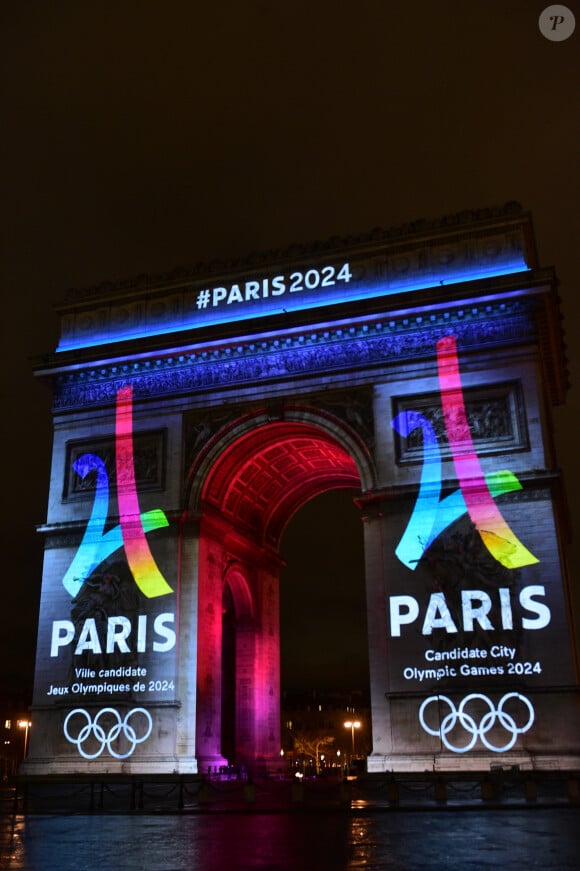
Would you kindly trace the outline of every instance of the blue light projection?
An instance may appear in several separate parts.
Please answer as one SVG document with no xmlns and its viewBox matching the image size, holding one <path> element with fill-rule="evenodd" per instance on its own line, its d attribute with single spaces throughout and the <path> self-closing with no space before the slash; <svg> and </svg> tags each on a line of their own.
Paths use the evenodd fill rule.
<svg viewBox="0 0 580 871">
<path fill-rule="evenodd" d="M 140 513 L 134 472 L 132 404 L 134 394 L 130 385 L 118 390 L 116 416 L 116 459 L 117 483 L 120 523 L 105 533 L 104 529 L 108 511 L 109 495 L 108 475 L 105 464 L 101 458 L 93 454 L 84 454 L 73 465 L 80 478 L 84 478 L 91 472 L 96 472 L 96 491 L 91 515 L 80 547 L 63 579 L 63 585 L 72 597 L 78 595 L 87 577 L 101 564 L 119 548 L 124 547 L 129 565 L 137 585 L 147 597 L 163 596 L 173 591 L 157 567 L 146 540 L 146 533 L 168 525 L 167 517 L 161 509 Z"/>
<path fill-rule="evenodd" d="M 430 454 L 422 468 L 419 495 L 410 521 L 396 550 L 397 557 L 412 570 L 416 567 L 423 554 L 439 535 L 467 511 L 479 532 L 489 552 L 506 568 L 517 568 L 538 562 L 537 558 L 527 550 L 510 528 L 494 501 L 494 496 L 520 489 L 522 485 L 510 470 L 501 470 L 484 475 L 470 434 L 462 388 L 455 337 L 451 335 L 437 341 L 438 369 L 445 426 L 460 485 L 460 488 L 441 500 L 440 495 L 442 480 L 441 459 L 434 430 L 428 420 L 420 413 L 403 412 L 394 419 L 392 426 L 405 438 L 415 429 L 421 428 L 425 450 Z"/>
<path fill-rule="evenodd" d="M 178 312 L 169 314 L 165 306 L 134 317 L 130 314 L 111 323 L 106 312 L 63 331 L 57 350 L 59 352 L 104 345 L 129 340 L 186 331 L 236 321 L 242 321 L 268 316 L 282 316 L 289 313 L 345 303 L 390 296 L 396 294 L 528 272 L 530 268 L 526 263 L 522 252 L 497 257 L 489 264 L 479 263 L 471 268 L 441 264 L 424 271 L 391 275 L 376 281 L 356 277 L 356 264 L 343 263 L 293 272 L 288 274 L 236 282 L 230 285 L 193 289 L 182 295 Z"/>
</svg>

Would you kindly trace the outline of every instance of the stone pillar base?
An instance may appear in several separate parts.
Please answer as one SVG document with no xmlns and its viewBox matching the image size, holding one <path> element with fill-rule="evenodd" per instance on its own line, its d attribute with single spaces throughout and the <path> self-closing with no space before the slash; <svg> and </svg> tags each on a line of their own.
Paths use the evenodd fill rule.
<svg viewBox="0 0 580 871">
<path fill-rule="evenodd" d="M 502 755 L 492 754 L 470 755 L 466 757 L 448 754 L 444 755 L 408 754 L 372 755 L 367 758 L 367 770 L 369 774 L 395 772 L 421 773 L 434 771 L 441 772 L 469 772 L 517 769 L 521 770 L 558 771 L 580 771 L 580 753 L 546 754 L 534 754 L 523 752 Z"/>
</svg>

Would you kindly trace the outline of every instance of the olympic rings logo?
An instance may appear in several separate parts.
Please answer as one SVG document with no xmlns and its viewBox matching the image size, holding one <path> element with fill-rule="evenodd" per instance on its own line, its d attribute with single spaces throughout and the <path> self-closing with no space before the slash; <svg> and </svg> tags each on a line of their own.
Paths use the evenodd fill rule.
<svg viewBox="0 0 580 871">
<path fill-rule="evenodd" d="M 118 759 L 126 759 L 133 753 L 137 745 L 145 741 L 150 736 L 153 724 L 150 713 L 144 708 L 135 708 L 128 711 L 124 717 L 114 708 L 106 707 L 97 712 L 93 719 L 88 711 L 81 708 L 77 708 L 69 712 L 64 722 L 63 730 L 65 738 L 71 743 L 77 746 L 78 752 L 86 759 L 91 760 L 97 758 L 106 748 L 111 755 Z M 126 753 L 121 753 L 114 749 L 113 744 L 122 734 L 130 746 Z M 140 714 L 146 719 L 145 730 L 139 729 L 142 734 L 138 738 L 137 727 L 130 723 L 131 719 Z M 75 736 L 70 733 L 69 724 L 72 719 L 79 716 L 85 720 Z M 92 752 L 87 751 L 84 746 L 92 736 L 97 743 L 97 749 Z M 111 715 L 113 719 L 112 726 L 107 715 Z"/>
<path fill-rule="evenodd" d="M 428 734 L 439 737 L 449 752 L 464 753 L 472 749 L 479 738 L 488 750 L 499 753 L 508 751 L 513 747 L 519 735 L 529 731 L 534 721 L 534 708 L 526 697 L 516 692 L 512 692 L 504 695 L 499 701 L 497 708 L 488 696 L 478 693 L 471 693 L 462 700 L 458 708 L 447 696 L 441 695 L 431 696 L 424 700 L 419 711 L 419 723 Z M 449 708 L 449 712 L 441 720 L 439 728 L 432 728 L 425 721 L 425 710 L 431 703 L 445 703 Z M 527 708 L 528 718 L 523 726 L 518 726 L 513 716 L 504 710 L 504 706 L 509 699 L 517 699 Z M 497 721 L 511 735 L 503 746 L 497 746 L 488 739 L 487 734 L 495 725 Z M 455 746 L 447 737 L 458 722 L 471 736 L 466 746 Z M 489 709 L 482 717 L 478 725 L 474 716 L 466 712 L 466 708 L 473 700 L 481 700 Z"/>
</svg>

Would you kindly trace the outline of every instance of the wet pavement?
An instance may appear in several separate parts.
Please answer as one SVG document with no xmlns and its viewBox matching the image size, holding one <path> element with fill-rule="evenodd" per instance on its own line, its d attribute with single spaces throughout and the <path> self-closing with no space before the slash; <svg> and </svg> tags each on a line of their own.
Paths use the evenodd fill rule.
<svg viewBox="0 0 580 871">
<path fill-rule="evenodd" d="M 190 814 L 105 814 L 3 815 L 0 836 L 0 868 L 34 871 L 99 871 L 114 869 L 121 871 L 291 871 L 378 871 L 384 869 L 448 871 L 474 869 L 578 869 L 580 865 L 580 811 L 574 807 L 545 808 L 535 806 L 522 808 L 371 811 L 237 812 Z"/>
<path fill-rule="evenodd" d="M 319 778 L 304 782 L 281 778 L 247 780 L 172 776 L 142 779 L 130 777 L 22 779 L 0 786 L 0 868 L 34 871 L 97 871 L 258 871 L 380 871 L 384 869 L 450 871 L 457 869 L 580 869 L 580 774 L 530 773 L 509 771 L 475 776 L 437 775 L 361 777 L 349 780 Z"/>
</svg>

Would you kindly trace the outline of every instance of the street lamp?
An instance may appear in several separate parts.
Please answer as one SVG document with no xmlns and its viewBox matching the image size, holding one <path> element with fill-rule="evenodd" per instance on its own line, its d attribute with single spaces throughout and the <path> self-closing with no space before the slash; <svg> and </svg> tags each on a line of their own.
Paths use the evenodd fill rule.
<svg viewBox="0 0 580 871">
<path fill-rule="evenodd" d="M 355 729 L 359 729 L 361 726 L 361 722 L 357 720 L 352 721 L 348 721 L 344 722 L 344 728 L 351 728 L 351 764 L 355 754 Z"/>
<path fill-rule="evenodd" d="M 25 730 L 24 744 L 23 759 L 25 759 L 27 754 L 28 742 L 29 730 L 31 726 L 31 721 L 27 720 L 18 720 L 17 723 L 18 727 Z"/>
</svg>

